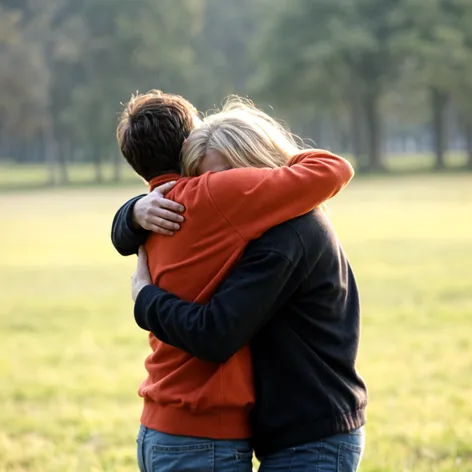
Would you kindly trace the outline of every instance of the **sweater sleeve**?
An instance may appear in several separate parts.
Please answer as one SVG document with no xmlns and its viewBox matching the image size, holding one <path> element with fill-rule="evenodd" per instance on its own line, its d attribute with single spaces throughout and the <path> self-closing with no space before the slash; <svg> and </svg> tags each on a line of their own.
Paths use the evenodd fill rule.
<svg viewBox="0 0 472 472">
<path fill-rule="evenodd" d="M 287 166 L 273 169 L 263 168 L 241 168 L 210 174 L 208 180 L 208 191 L 214 204 L 222 215 L 246 241 L 259 237 L 270 228 L 288 220 L 309 212 L 337 194 L 349 183 L 354 174 L 352 166 L 343 158 L 323 150 L 311 150 L 296 155 Z"/>
<path fill-rule="evenodd" d="M 284 256 L 276 252 L 252 251 L 248 250 L 233 272 L 223 283 L 208 303 L 204 305 L 185 301 L 153 285 L 149 285 L 143 288 L 137 297 L 134 310 L 135 320 L 140 327 L 151 332 L 162 341 L 187 352 L 202 360 L 221 363 L 225 362 L 241 348 L 248 343 L 273 315 L 290 298 L 297 287 L 300 276 L 295 274 L 296 266 Z"/>
<path fill-rule="evenodd" d="M 122 206 L 117 212 L 113 220 L 111 235 L 112 242 L 115 248 L 121 255 L 126 256 L 138 253 L 139 246 L 143 244 L 146 240 L 149 232 L 141 228 L 135 229 L 132 224 L 132 217 L 134 206 L 139 199 L 146 195 L 141 195 L 131 199 Z"/>
</svg>

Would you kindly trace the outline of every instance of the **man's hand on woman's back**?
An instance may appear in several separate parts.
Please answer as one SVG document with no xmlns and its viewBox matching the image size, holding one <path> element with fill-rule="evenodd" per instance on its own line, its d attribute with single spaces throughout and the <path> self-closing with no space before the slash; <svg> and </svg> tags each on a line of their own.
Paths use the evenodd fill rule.
<svg viewBox="0 0 472 472">
<path fill-rule="evenodd" d="M 147 195 L 136 202 L 133 209 L 133 224 L 136 228 L 140 227 L 146 230 L 159 234 L 170 236 L 176 231 L 180 229 L 180 223 L 184 221 L 184 217 L 180 214 L 186 209 L 183 206 L 171 200 L 164 198 L 164 195 L 172 189 L 176 182 L 174 181 L 163 184 L 155 189 Z"/>
</svg>

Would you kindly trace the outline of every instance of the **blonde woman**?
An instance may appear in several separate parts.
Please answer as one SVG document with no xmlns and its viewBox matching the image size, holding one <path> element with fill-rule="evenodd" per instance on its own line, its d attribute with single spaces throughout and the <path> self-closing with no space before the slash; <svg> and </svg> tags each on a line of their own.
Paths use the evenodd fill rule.
<svg viewBox="0 0 472 472">
<path fill-rule="evenodd" d="M 184 144 L 182 152 L 183 175 L 191 177 L 197 176 L 209 171 L 214 172 L 231 169 L 252 167 L 257 168 L 268 168 L 272 169 L 286 165 L 296 154 L 305 149 L 302 141 L 291 133 L 280 123 L 254 106 L 250 101 L 234 96 L 226 102 L 223 108 L 220 112 L 207 116 L 199 127 L 194 129 Z M 325 204 L 321 203 L 320 207 L 325 208 Z"/>
<path fill-rule="evenodd" d="M 220 112 L 207 116 L 199 127 L 193 130 L 183 147 L 183 176 L 196 176 L 207 171 L 227 170 L 229 168 L 261 167 L 272 168 L 280 167 L 287 164 L 292 157 L 303 149 L 302 145 L 298 143 L 295 137 L 278 122 L 257 108 L 251 102 L 234 97 L 228 100 Z"/>
<path fill-rule="evenodd" d="M 185 226 L 171 238 L 151 233 L 145 243 L 149 272 L 146 278 L 142 271 L 134 277 L 133 292 L 137 321 L 141 312 L 152 309 L 153 291 L 157 286 L 190 301 L 205 303 L 237 262 L 249 241 L 258 238 L 271 227 L 310 211 L 340 191 L 352 177 L 352 168 L 345 160 L 326 151 L 314 150 L 299 152 L 291 136 L 263 113 L 245 104 L 229 104 L 221 113 L 207 118 L 201 127 L 188 137 L 183 154 L 188 174 L 203 174 L 197 177 L 181 178 L 175 173 L 169 172 L 167 153 L 165 167 L 159 165 L 158 156 L 165 154 L 162 150 L 175 148 L 170 142 L 177 123 L 189 123 L 188 117 L 179 115 L 185 107 L 169 106 L 164 97 L 142 96 L 139 102 L 129 104 L 119 128 L 120 147 L 128 161 L 138 171 L 144 169 L 151 189 L 176 180 L 168 196 L 185 206 Z M 255 403 L 251 357 L 248 346 L 242 346 L 229 357 L 224 355 L 215 362 L 207 362 L 206 356 L 194 356 L 179 348 L 162 342 L 155 335 L 149 334 L 152 352 L 146 360 L 147 377 L 138 391 L 145 400 L 138 443 L 138 454 L 141 470 L 177 471 L 202 470 L 213 465 L 209 470 L 251 470 L 250 430 L 249 413 Z M 115 219 L 114 229 L 131 242 L 133 232 L 129 223 L 134 214 L 129 203 Z M 134 243 L 142 241 L 142 234 L 134 232 Z M 224 172 L 206 172 L 208 166 L 217 170 L 232 169 Z M 135 246 L 123 250 L 125 242 L 120 245 L 121 252 L 137 250 Z M 175 155 L 175 168 L 180 166 L 179 157 Z"/>
</svg>

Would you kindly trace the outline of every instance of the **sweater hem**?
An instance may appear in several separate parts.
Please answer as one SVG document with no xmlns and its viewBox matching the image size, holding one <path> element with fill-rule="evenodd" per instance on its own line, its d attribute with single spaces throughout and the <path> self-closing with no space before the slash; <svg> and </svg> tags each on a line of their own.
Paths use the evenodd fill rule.
<svg viewBox="0 0 472 472">
<path fill-rule="evenodd" d="M 233 410 L 224 410 L 216 412 L 193 412 L 187 409 L 160 405 L 155 402 L 145 399 L 143 411 L 141 417 L 141 424 L 147 428 L 174 435 L 214 439 L 222 439 L 226 440 L 235 439 L 248 439 L 251 435 L 249 420 L 249 412 L 237 409 Z"/>
<path fill-rule="evenodd" d="M 258 459 L 286 448 L 298 446 L 308 443 L 321 440 L 328 437 L 349 432 L 359 428 L 365 425 L 367 420 L 365 406 L 358 409 L 343 413 L 336 416 L 308 423 L 284 427 L 274 431 L 255 431 L 252 445 Z"/>
</svg>

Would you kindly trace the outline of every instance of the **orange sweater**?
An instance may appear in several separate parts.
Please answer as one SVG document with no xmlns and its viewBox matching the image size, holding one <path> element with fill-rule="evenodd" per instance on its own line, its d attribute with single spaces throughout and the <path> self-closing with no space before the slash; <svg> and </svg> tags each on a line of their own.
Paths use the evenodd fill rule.
<svg viewBox="0 0 472 472">
<path fill-rule="evenodd" d="M 179 180 L 167 197 L 185 205 L 185 224 L 172 238 L 154 234 L 150 235 L 145 246 L 148 256 L 150 273 L 154 284 L 188 301 L 207 302 L 239 258 L 249 241 L 258 238 L 269 228 L 308 212 L 336 194 L 349 182 L 353 175 L 353 169 L 347 161 L 326 151 L 314 150 L 296 155 L 287 166 L 275 169 L 261 168 L 241 168 L 215 173 L 207 173 L 197 178 L 181 178 L 177 175 L 167 175 L 151 180 L 151 189 L 170 180 Z M 141 421 L 144 426 L 170 434 L 221 439 L 237 439 L 250 437 L 248 414 L 254 403 L 252 368 L 249 347 L 244 347 L 223 365 L 202 361 L 183 351 L 161 342 L 150 333 L 149 339 L 152 350 L 145 363 L 149 377 L 140 385 L 139 394 L 145 399 Z"/>
</svg>

